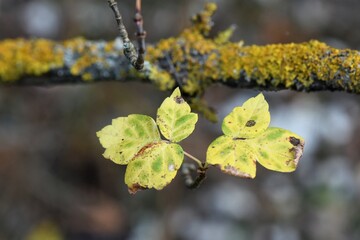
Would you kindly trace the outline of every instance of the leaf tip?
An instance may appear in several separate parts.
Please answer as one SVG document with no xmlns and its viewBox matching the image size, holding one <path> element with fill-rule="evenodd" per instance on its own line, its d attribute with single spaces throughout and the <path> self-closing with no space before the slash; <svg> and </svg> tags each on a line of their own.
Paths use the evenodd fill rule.
<svg viewBox="0 0 360 240">
<path fill-rule="evenodd" d="M 171 97 L 177 97 L 175 96 L 181 97 L 181 92 L 179 87 L 177 87 L 173 92 L 171 95 Z"/>
<path fill-rule="evenodd" d="M 140 185 L 136 183 L 137 184 L 133 184 L 130 186 L 128 186 L 128 191 L 131 195 L 135 195 L 138 191 L 140 191 L 148 189 L 149 188 L 143 187 Z"/>
<path fill-rule="evenodd" d="M 255 98 L 265 99 L 265 98 L 262 92 L 260 92 Z"/>
<path fill-rule="evenodd" d="M 101 136 L 101 130 L 100 130 L 96 132 L 96 135 L 99 139 Z"/>
<path fill-rule="evenodd" d="M 180 104 L 186 103 L 185 102 L 185 101 L 182 97 L 181 92 L 179 87 L 177 87 L 173 92 L 170 97 L 171 99 L 175 101 L 175 103 Z"/>
</svg>

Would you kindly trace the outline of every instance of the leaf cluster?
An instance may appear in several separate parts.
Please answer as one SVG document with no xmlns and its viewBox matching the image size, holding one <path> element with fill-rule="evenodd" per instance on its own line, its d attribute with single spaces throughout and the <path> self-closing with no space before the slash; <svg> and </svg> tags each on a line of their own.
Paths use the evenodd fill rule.
<svg viewBox="0 0 360 240">
<path fill-rule="evenodd" d="M 125 176 L 125 181 L 130 193 L 135 193 L 139 190 L 152 188 L 160 190 L 166 186 L 174 179 L 184 160 L 184 155 L 189 156 L 198 163 L 199 167 L 203 172 L 210 165 L 216 165 L 224 172 L 231 175 L 248 178 L 256 178 L 256 162 L 271 170 L 283 172 L 290 172 L 294 171 L 303 152 L 304 140 L 293 132 L 279 128 L 269 127 L 270 119 L 269 106 L 261 93 L 257 96 L 249 99 L 241 106 L 234 108 L 231 113 L 224 118 L 222 125 L 222 130 L 224 134 L 213 141 L 208 148 L 205 163 L 201 162 L 184 151 L 178 143 L 190 135 L 194 130 L 198 117 L 197 113 L 192 113 L 190 107 L 182 97 L 179 88 L 176 88 L 170 97 L 166 98 L 157 111 L 156 121 L 147 115 L 134 114 L 124 117 L 120 117 L 113 120 L 111 125 L 105 127 L 96 134 L 105 150 L 104 157 L 118 164 L 127 165 Z M 161 133 L 165 139 L 160 138 Z"/>
<path fill-rule="evenodd" d="M 148 116 L 137 114 L 133 114 L 126 117 L 121 117 L 113 120 L 111 125 L 107 126 L 97 133 L 101 144 L 105 147 L 104 157 L 109 159 L 118 164 L 127 165 L 125 176 L 125 182 L 127 185 L 130 193 L 135 193 L 141 189 L 154 188 L 158 190 L 162 189 L 172 181 L 183 162 L 184 156 L 184 152 L 181 146 L 177 143 L 188 137 L 193 131 L 198 118 L 197 114 L 191 112 L 190 107 L 181 96 L 179 88 L 177 88 L 170 97 L 166 98 L 158 110 L 156 121 L 152 118 Z M 165 138 L 165 140 L 161 139 L 160 132 Z"/>
</svg>

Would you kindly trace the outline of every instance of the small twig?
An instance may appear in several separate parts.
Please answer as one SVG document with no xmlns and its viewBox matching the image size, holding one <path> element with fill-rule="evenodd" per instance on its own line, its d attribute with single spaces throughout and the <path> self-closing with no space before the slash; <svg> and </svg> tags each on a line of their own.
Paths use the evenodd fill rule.
<svg viewBox="0 0 360 240">
<path fill-rule="evenodd" d="M 146 49 L 145 39 L 146 37 L 146 31 L 144 31 L 143 24 L 143 18 L 141 14 L 141 0 L 136 0 L 136 11 L 134 19 L 135 23 L 136 23 L 137 29 L 136 35 L 138 44 L 138 57 L 134 67 L 137 69 L 142 69 L 144 65 L 144 57 Z"/>
<path fill-rule="evenodd" d="M 191 189 L 195 189 L 198 188 L 205 179 L 206 177 L 206 172 L 208 168 L 207 164 L 206 163 L 202 163 L 198 168 L 193 164 L 188 163 L 184 163 L 181 168 L 182 174 L 185 180 L 185 184 L 187 188 Z M 192 173 L 196 171 L 197 172 L 197 176 L 195 180 L 193 178 Z"/>
<path fill-rule="evenodd" d="M 165 56 L 166 60 L 168 64 L 170 74 L 172 74 L 173 75 L 175 80 L 177 84 L 180 88 L 182 91 L 183 85 L 183 84 L 179 77 L 177 72 L 174 66 L 174 64 L 170 56 L 171 55 L 167 53 Z"/>
<path fill-rule="evenodd" d="M 122 17 L 118 8 L 116 0 L 108 0 L 109 6 L 113 11 L 115 15 L 116 21 L 118 26 L 119 34 L 123 42 L 124 48 L 124 54 L 126 57 L 134 67 L 135 69 L 140 70 L 142 69 L 144 65 L 145 43 L 145 38 L 146 34 L 143 28 L 143 20 L 141 14 L 141 0 L 137 0 L 136 5 L 136 9 L 135 20 L 137 27 L 137 32 L 136 34 L 138 39 L 139 47 L 138 53 L 130 40 L 127 31 L 123 22 Z"/>
<path fill-rule="evenodd" d="M 208 164 L 202 162 L 198 159 L 190 154 L 184 151 L 184 155 L 188 157 L 190 159 L 194 161 L 198 164 L 198 165 L 197 169 L 194 164 L 184 163 L 182 166 L 182 175 L 184 176 L 185 180 L 185 184 L 188 188 L 193 189 L 197 189 L 206 177 L 206 172 L 208 168 Z M 195 180 L 194 180 L 192 175 L 193 171 L 197 173 L 197 176 Z"/>
</svg>

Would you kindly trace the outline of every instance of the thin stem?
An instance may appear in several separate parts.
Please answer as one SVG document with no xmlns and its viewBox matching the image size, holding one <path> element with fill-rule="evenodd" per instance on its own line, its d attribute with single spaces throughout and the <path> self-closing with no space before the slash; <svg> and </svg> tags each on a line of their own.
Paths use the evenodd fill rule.
<svg viewBox="0 0 360 240">
<path fill-rule="evenodd" d="M 206 162 L 204 163 L 197 158 L 190 154 L 185 151 L 184 150 L 184 155 L 198 164 L 198 165 L 197 169 L 194 164 L 186 163 L 185 162 L 182 166 L 182 174 L 185 180 L 185 184 L 188 188 L 193 189 L 198 188 L 203 181 L 206 177 L 206 172 L 208 168 L 208 164 Z M 192 172 L 196 172 L 197 175 L 195 179 L 193 179 Z"/>
<path fill-rule="evenodd" d="M 139 70 L 140 68 L 140 70 L 143 68 L 144 64 L 144 57 L 146 49 L 145 39 L 146 37 L 146 32 L 144 31 L 143 24 L 143 18 L 141 14 L 141 0 L 136 0 L 136 11 L 134 19 L 137 29 L 136 35 L 138 44 L 138 54 L 136 62 L 134 63 L 134 67 Z"/>
<path fill-rule="evenodd" d="M 137 12 L 141 12 L 141 0 L 136 0 L 136 10 Z"/>
<path fill-rule="evenodd" d="M 185 157 L 186 156 L 197 163 L 199 166 L 199 167 L 203 166 L 203 165 L 202 161 L 195 157 L 185 151 L 184 152 Z"/>
<path fill-rule="evenodd" d="M 124 54 L 129 61 L 137 70 L 141 70 L 144 65 L 145 43 L 145 39 L 146 33 L 143 29 L 143 21 L 140 10 L 141 10 L 141 0 L 137 0 L 136 5 L 136 9 L 135 20 L 137 27 L 137 33 L 136 33 L 138 40 L 139 48 L 138 52 L 128 37 L 128 33 L 122 19 L 118 6 L 117 2 L 114 0 L 108 0 L 109 6 L 114 12 L 120 36 L 123 42 L 124 48 Z"/>
</svg>

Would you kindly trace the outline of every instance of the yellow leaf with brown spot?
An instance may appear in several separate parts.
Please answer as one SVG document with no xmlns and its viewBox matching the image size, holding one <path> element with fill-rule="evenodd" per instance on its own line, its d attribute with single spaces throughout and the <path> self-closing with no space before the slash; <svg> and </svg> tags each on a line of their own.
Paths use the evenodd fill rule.
<svg viewBox="0 0 360 240">
<path fill-rule="evenodd" d="M 197 114 L 191 112 L 191 109 L 188 103 L 181 97 L 181 93 L 179 88 L 176 88 L 170 97 L 166 98 L 163 102 L 159 108 L 157 112 L 157 117 L 156 121 L 158 125 L 161 132 L 165 138 L 173 142 L 179 142 L 187 137 L 194 131 L 195 125 L 198 119 Z"/>
<path fill-rule="evenodd" d="M 266 130 L 262 135 L 257 138 L 249 140 L 249 144 L 256 150 L 257 156 L 257 161 L 266 168 L 272 170 L 282 172 L 290 172 L 295 171 L 299 161 L 303 153 L 304 143 L 304 139 L 298 135 L 287 130 L 279 128 L 275 128 L 271 127 Z"/>
<path fill-rule="evenodd" d="M 222 125 L 222 130 L 225 135 L 230 136 L 234 138 L 252 138 L 258 136 L 264 132 L 268 127 L 270 122 L 270 118 L 269 107 L 262 93 L 260 93 L 255 97 L 248 99 L 242 106 L 234 108 L 232 112 L 224 118 Z"/>
<path fill-rule="evenodd" d="M 221 136 L 211 143 L 208 149 L 206 158 L 208 163 L 213 165 L 217 165 L 222 171 L 228 174 L 240 177 L 251 178 L 255 178 L 256 174 L 256 156 L 253 150 L 246 140 L 234 140 L 228 136 Z"/>
<path fill-rule="evenodd" d="M 223 120 L 222 129 L 225 135 L 221 136 L 211 143 L 207 151 L 207 164 L 216 165 L 224 172 L 234 176 L 254 178 L 256 175 L 256 161 L 268 169 L 281 172 L 291 172 L 295 170 L 303 153 L 304 143 L 304 139 L 292 132 L 279 128 L 268 128 L 270 121 L 270 114 L 268 110 L 268 104 L 261 93 L 257 97 L 247 100 L 241 107 L 237 107 Z"/>
<path fill-rule="evenodd" d="M 138 190 L 154 188 L 157 190 L 161 190 L 171 182 L 176 175 L 184 159 L 184 152 L 180 145 L 171 143 L 162 140 L 161 142 L 150 144 L 144 147 L 134 158 L 128 165 L 125 174 L 125 182 L 127 185 L 130 193 L 135 194 Z"/>
<path fill-rule="evenodd" d="M 112 124 L 105 127 L 97 133 L 97 137 L 99 138 L 100 142 L 105 149 L 103 156 L 108 159 L 109 159 L 118 164 L 128 164 L 131 159 L 137 154 L 139 150 L 149 143 L 156 142 L 161 140 L 159 131 L 154 120 L 149 116 L 137 114 L 133 114 L 126 117 L 120 117 L 112 120 Z"/>
</svg>

